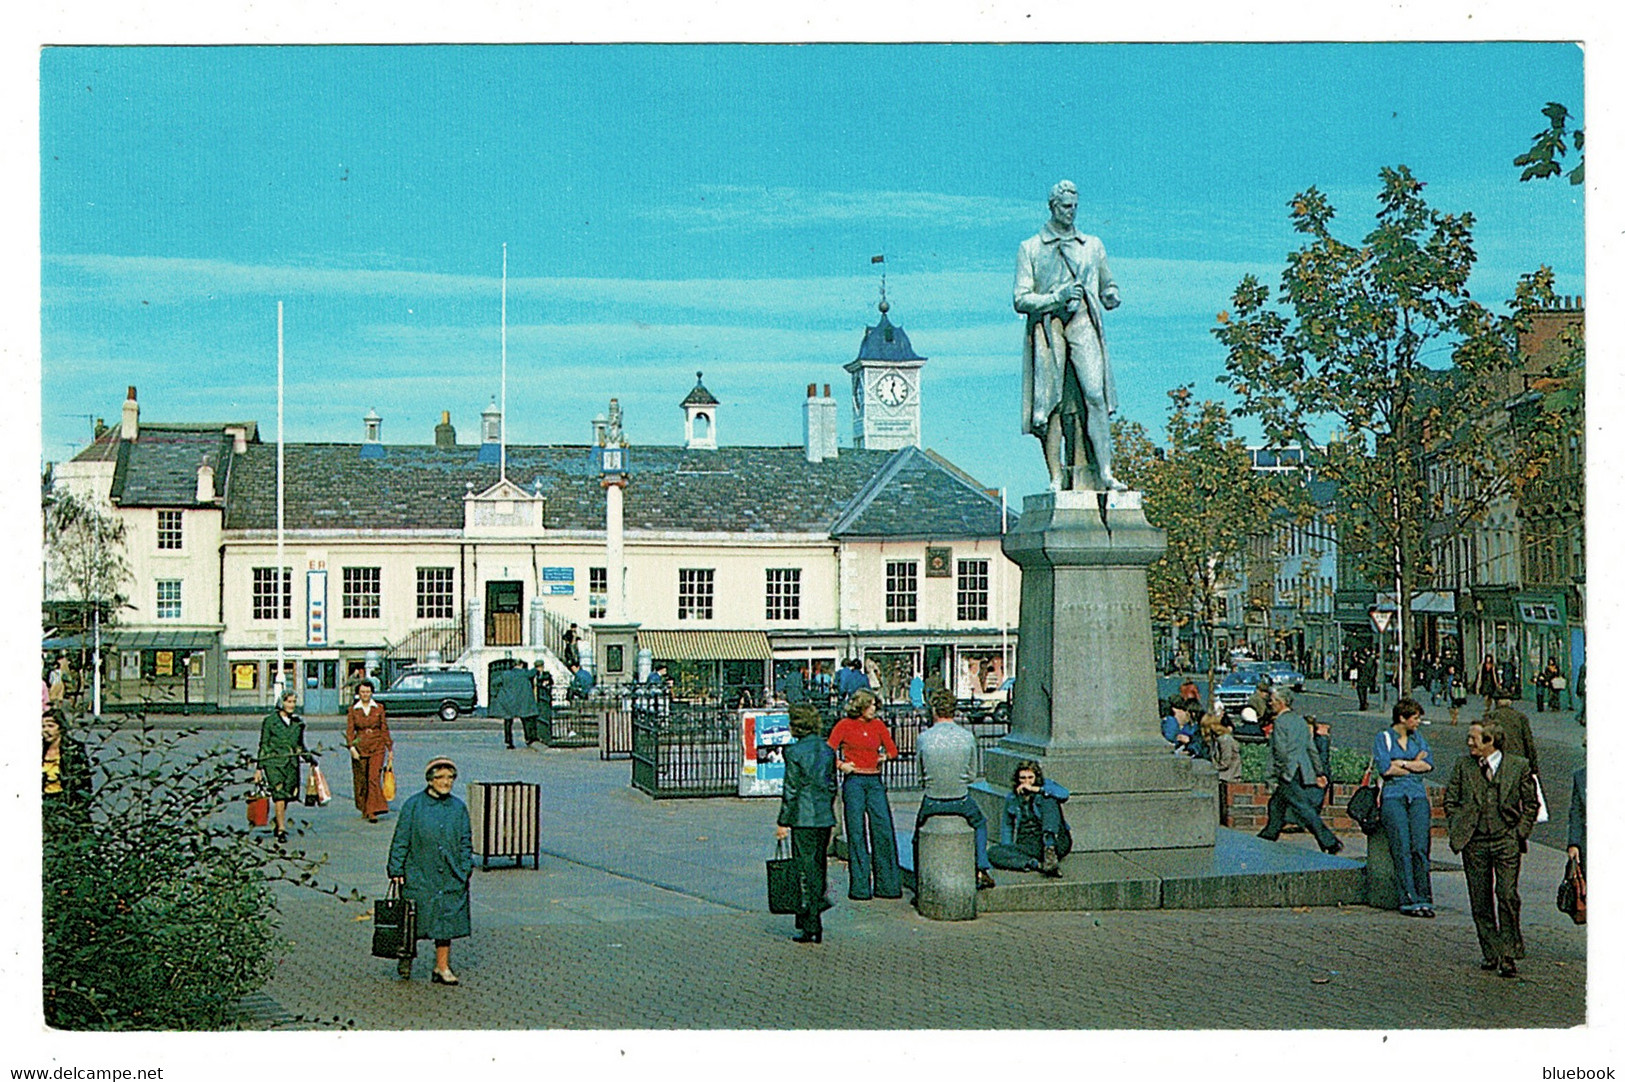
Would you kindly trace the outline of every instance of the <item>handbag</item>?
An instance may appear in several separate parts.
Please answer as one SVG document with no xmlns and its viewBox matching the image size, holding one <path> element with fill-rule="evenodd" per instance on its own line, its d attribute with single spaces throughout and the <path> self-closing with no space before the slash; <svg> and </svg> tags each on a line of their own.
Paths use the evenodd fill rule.
<svg viewBox="0 0 1625 1082">
<path fill-rule="evenodd" d="M 306 785 L 305 800 L 306 806 L 324 806 L 330 802 L 332 796 L 330 788 L 319 766 L 313 763 L 310 770 Z"/>
<path fill-rule="evenodd" d="M 417 913 L 415 901 L 402 898 L 399 884 L 391 879 L 384 899 L 375 900 L 373 919 L 374 926 L 371 952 L 374 957 L 394 959 L 407 959 L 417 957 Z"/>
<path fill-rule="evenodd" d="M 801 912 L 802 888 L 799 874 L 792 857 L 786 855 L 786 843 L 781 839 L 776 843 L 775 858 L 766 861 L 768 903 L 770 912 L 777 914 L 794 914 Z"/>
<path fill-rule="evenodd" d="M 1555 676 L 1549 679 L 1549 688 L 1553 690 L 1560 691 L 1565 690 L 1567 686 L 1566 678 L 1559 676 Z"/>
<path fill-rule="evenodd" d="M 269 822 L 270 801 L 266 792 L 262 786 L 254 792 L 248 799 L 246 803 L 246 810 L 247 820 L 250 827 L 263 827 Z"/>
<path fill-rule="evenodd" d="M 1374 756 L 1368 762 L 1360 785 L 1350 797 L 1346 806 L 1347 813 L 1366 835 L 1373 835 L 1381 826 L 1380 801 L 1380 781 L 1374 785 L 1372 779 Z"/>
<path fill-rule="evenodd" d="M 387 758 L 380 777 L 380 792 L 386 802 L 395 800 L 396 788 L 395 776 L 392 765 L 392 752 Z"/>
<path fill-rule="evenodd" d="M 1558 887 L 1556 900 L 1558 909 L 1571 917 L 1575 924 L 1586 924 L 1586 886 L 1583 874 L 1578 860 L 1570 856 L 1564 876 Z"/>
<path fill-rule="evenodd" d="M 1535 820 L 1537 824 L 1549 821 L 1549 810 L 1538 775 L 1534 775 L 1533 778 L 1537 792 L 1537 798 L 1538 808 Z"/>
</svg>

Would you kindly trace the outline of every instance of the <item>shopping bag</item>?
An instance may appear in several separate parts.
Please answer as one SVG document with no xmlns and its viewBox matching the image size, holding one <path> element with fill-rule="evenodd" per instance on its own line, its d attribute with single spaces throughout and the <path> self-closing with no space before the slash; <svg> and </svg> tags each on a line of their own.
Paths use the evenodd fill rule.
<svg viewBox="0 0 1625 1082">
<path fill-rule="evenodd" d="M 417 951 L 417 925 L 416 902 L 402 898 L 399 884 L 391 879 L 385 898 L 374 902 L 372 953 L 375 957 L 394 959 L 415 958 Z"/>
<path fill-rule="evenodd" d="M 247 799 L 246 810 L 248 824 L 252 827 L 262 827 L 268 824 L 269 819 L 270 803 L 269 798 L 264 790 L 260 789 Z"/>
<path fill-rule="evenodd" d="M 1575 924 L 1586 924 L 1586 884 L 1578 861 L 1572 856 L 1568 862 L 1565 874 L 1557 890 L 1557 906 L 1559 910 L 1570 916 Z"/>
<path fill-rule="evenodd" d="M 786 855 L 786 842 L 778 840 L 775 858 L 766 861 L 768 901 L 770 912 L 777 914 L 791 914 L 800 913 L 802 888 L 798 871 L 792 858 Z"/>
<path fill-rule="evenodd" d="M 380 784 L 380 792 L 386 802 L 395 800 L 396 785 L 391 756 L 387 760 L 381 773 Z"/>
<path fill-rule="evenodd" d="M 307 781 L 305 799 L 306 806 L 324 806 L 330 802 L 332 794 L 324 775 L 321 771 L 319 765 L 312 764 Z"/>
</svg>

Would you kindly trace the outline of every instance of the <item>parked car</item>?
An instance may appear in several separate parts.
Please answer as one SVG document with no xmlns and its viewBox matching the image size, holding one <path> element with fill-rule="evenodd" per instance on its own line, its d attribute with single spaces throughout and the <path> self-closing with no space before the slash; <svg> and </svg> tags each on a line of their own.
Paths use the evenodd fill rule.
<svg viewBox="0 0 1625 1082">
<path fill-rule="evenodd" d="M 478 704 L 478 693 L 474 674 L 467 669 L 415 667 L 406 671 L 387 689 L 375 693 L 374 698 L 383 705 L 391 716 L 437 715 L 444 721 L 454 721 L 459 714 L 473 712 Z"/>
<path fill-rule="evenodd" d="M 1302 691 L 1304 684 L 1304 676 L 1285 661 L 1273 661 L 1265 664 L 1275 686 L 1287 686 L 1296 691 Z"/>
<path fill-rule="evenodd" d="M 1014 676 L 1005 678 L 997 689 L 974 698 L 957 700 L 957 708 L 960 718 L 967 723 L 980 723 L 1009 724 L 1014 681 Z"/>
<path fill-rule="evenodd" d="M 1257 687 L 1258 672 L 1241 669 L 1226 674 L 1219 682 L 1216 696 L 1228 715 L 1235 717 L 1248 702 Z"/>
</svg>

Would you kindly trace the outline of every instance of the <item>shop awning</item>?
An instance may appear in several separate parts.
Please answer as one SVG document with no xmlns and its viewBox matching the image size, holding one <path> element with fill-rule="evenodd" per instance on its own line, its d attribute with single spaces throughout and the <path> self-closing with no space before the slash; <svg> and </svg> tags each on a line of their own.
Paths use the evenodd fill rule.
<svg viewBox="0 0 1625 1082">
<path fill-rule="evenodd" d="M 119 650 L 159 650 L 192 651 L 209 649 L 218 643 L 219 632 L 185 630 L 169 631 L 126 629 L 113 628 L 102 631 L 101 643 L 104 648 L 115 648 Z M 44 649 L 90 649 L 96 644 L 90 631 L 69 636 L 45 639 L 42 644 Z"/>
<path fill-rule="evenodd" d="M 656 660 L 674 661 L 771 659 L 772 651 L 766 632 L 757 631 L 739 631 L 689 630 L 677 631 L 643 630 L 637 636 L 639 647 L 648 649 Z"/>
</svg>

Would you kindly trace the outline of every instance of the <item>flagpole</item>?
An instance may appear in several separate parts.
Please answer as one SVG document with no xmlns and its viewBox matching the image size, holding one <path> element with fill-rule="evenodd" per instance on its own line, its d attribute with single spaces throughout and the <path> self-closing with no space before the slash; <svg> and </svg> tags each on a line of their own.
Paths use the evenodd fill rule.
<svg viewBox="0 0 1625 1082">
<path fill-rule="evenodd" d="M 505 241 L 502 246 L 501 330 L 501 415 L 499 419 L 499 477 L 505 481 L 506 451 L 506 307 L 507 285 L 507 247 Z"/>
<path fill-rule="evenodd" d="M 284 326 L 283 301 L 277 301 L 277 511 L 276 566 L 277 632 L 276 675 L 273 681 L 274 708 L 280 708 L 282 696 L 285 692 L 285 616 L 290 600 L 291 585 L 285 572 L 285 478 L 284 447 Z"/>
<path fill-rule="evenodd" d="M 995 561 L 995 565 L 999 568 L 999 588 L 998 593 L 1001 628 L 1001 653 L 1003 660 L 1005 678 L 1011 676 L 1010 667 L 1008 618 L 1006 600 L 1006 586 L 1007 570 L 1001 561 Z M 1008 512 L 1006 487 L 1000 486 L 1001 514 L 1001 558 L 1002 556 L 1002 540 L 1008 529 Z"/>
</svg>

